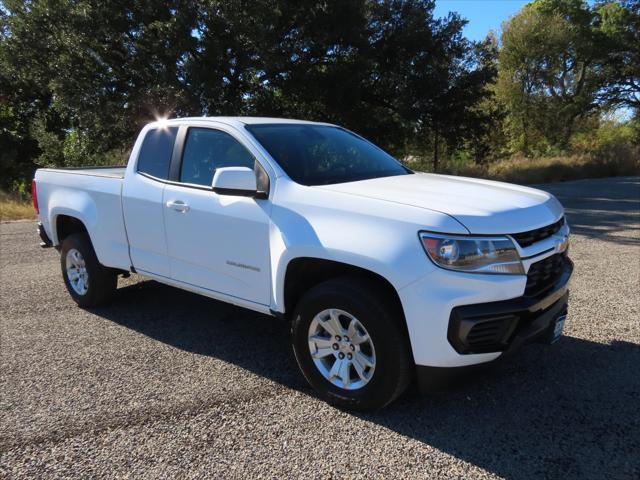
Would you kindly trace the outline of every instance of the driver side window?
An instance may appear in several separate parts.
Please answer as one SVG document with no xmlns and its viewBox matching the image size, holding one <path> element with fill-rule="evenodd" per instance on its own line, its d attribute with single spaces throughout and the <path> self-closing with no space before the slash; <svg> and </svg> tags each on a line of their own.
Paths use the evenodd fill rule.
<svg viewBox="0 0 640 480">
<path fill-rule="evenodd" d="M 189 128 L 183 152 L 180 176 L 180 182 L 211 187 L 216 168 L 241 166 L 254 169 L 255 159 L 248 150 L 230 135 L 222 131 L 208 128 Z"/>
</svg>

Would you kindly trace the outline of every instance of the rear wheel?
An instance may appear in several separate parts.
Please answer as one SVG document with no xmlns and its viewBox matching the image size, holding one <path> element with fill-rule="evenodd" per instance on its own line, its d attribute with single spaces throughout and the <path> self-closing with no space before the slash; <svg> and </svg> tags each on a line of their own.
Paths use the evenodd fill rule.
<svg viewBox="0 0 640 480">
<path fill-rule="evenodd" d="M 90 239 L 86 233 L 77 233 L 67 236 L 63 241 L 61 247 L 61 268 L 66 287 L 74 301 L 81 307 L 92 307 L 106 304 L 110 301 L 117 287 L 117 275 L 115 271 L 100 264 L 91 243 Z"/>
<path fill-rule="evenodd" d="M 305 377 L 324 399 L 337 406 L 360 410 L 372 410 L 384 407 L 402 394 L 411 380 L 413 364 L 406 335 L 401 327 L 401 319 L 385 291 L 374 282 L 355 277 L 346 277 L 325 282 L 311 289 L 298 303 L 292 326 L 292 337 L 294 352 L 301 370 Z"/>
</svg>

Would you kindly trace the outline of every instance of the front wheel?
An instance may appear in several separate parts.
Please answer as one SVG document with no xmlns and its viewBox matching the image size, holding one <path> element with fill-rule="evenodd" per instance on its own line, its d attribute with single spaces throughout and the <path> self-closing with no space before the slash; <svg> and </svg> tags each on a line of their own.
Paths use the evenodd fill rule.
<svg viewBox="0 0 640 480">
<path fill-rule="evenodd" d="M 359 410 L 374 410 L 384 407 L 402 394 L 410 382 L 412 375 L 412 361 L 407 338 L 401 326 L 400 312 L 394 307 L 389 295 L 374 282 L 356 277 L 345 277 L 327 281 L 311 289 L 299 302 L 294 315 L 292 327 L 292 340 L 295 355 L 300 368 L 305 377 L 324 399 L 337 406 Z"/>
<path fill-rule="evenodd" d="M 68 235 L 63 241 L 61 247 L 61 266 L 63 278 L 68 291 L 74 301 L 81 307 L 92 307 L 106 304 L 110 301 L 117 287 L 117 275 L 115 271 L 100 264 L 87 234 L 83 233 Z"/>
</svg>

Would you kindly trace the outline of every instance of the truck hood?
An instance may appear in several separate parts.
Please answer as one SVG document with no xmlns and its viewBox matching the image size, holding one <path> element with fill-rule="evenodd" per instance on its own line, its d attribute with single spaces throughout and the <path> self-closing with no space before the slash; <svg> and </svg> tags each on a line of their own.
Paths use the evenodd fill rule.
<svg viewBox="0 0 640 480">
<path fill-rule="evenodd" d="M 548 225 L 558 220 L 563 214 L 563 208 L 554 196 L 541 190 L 505 183 L 470 178 L 418 173 L 416 174 L 388 177 L 317 187 L 323 189 L 436 211 L 452 216 L 474 234 L 506 234 L 523 232 Z"/>
</svg>

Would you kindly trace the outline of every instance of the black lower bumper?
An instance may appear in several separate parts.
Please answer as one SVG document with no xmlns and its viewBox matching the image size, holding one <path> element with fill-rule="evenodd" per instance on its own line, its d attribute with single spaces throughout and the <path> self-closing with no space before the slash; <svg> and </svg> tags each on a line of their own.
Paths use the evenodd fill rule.
<svg viewBox="0 0 640 480">
<path fill-rule="evenodd" d="M 567 314 L 569 292 L 567 286 L 573 270 L 573 264 L 567 259 L 566 267 L 555 283 L 552 290 L 543 298 L 530 297 L 524 296 L 511 300 L 456 307 L 451 311 L 448 333 L 448 340 L 457 352 L 462 355 L 479 353 L 502 352 L 501 359 L 513 353 L 526 344 L 536 342 L 548 343 L 552 340 L 556 318 Z M 416 366 L 418 387 L 423 392 L 430 392 L 443 389 L 490 366 L 496 361 L 464 367 L 442 367 Z"/>
<path fill-rule="evenodd" d="M 524 296 L 509 300 L 456 307 L 452 309 L 447 333 L 448 341 L 459 354 L 472 354 L 514 350 L 522 344 L 533 340 L 542 333 L 553 319 L 562 313 L 566 313 L 568 292 L 568 283 L 574 267 L 567 257 L 563 269 L 551 287 L 543 297 Z"/>
<path fill-rule="evenodd" d="M 43 248 L 48 248 L 53 246 L 53 244 L 51 240 L 48 236 L 41 222 L 38 222 L 38 233 L 41 240 L 40 246 Z"/>
</svg>

